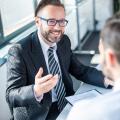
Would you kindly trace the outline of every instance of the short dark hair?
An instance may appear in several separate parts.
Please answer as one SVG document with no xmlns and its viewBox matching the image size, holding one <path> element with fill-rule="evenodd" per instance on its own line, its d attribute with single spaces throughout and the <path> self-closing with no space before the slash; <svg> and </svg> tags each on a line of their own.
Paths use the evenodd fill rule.
<svg viewBox="0 0 120 120">
<path fill-rule="evenodd" d="M 119 11 L 116 13 L 111 17 L 107 19 L 106 23 L 107 23 L 113 20 L 120 20 L 120 11 Z"/>
<path fill-rule="evenodd" d="M 104 28 L 102 29 L 100 37 L 101 37 L 103 44 L 104 45 L 105 49 L 108 48 L 112 48 L 114 51 L 116 55 L 118 61 L 120 64 L 120 20 L 115 19 L 113 20 L 112 20 L 105 24 Z"/>
<path fill-rule="evenodd" d="M 61 0 L 41 0 L 37 7 L 35 11 L 35 17 L 36 17 L 39 11 L 43 8 L 48 5 L 52 5 L 62 7 L 64 8 L 65 11 L 65 9 L 64 5 L 59 1 Z"/>
</svg>

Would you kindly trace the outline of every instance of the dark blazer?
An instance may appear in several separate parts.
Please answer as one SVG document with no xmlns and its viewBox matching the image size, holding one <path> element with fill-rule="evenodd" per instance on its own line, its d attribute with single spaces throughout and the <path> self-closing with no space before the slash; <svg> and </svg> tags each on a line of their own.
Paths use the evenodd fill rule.
<svg viewBox="0 0 120 120">
<path fill-rule="evenodd" d="M 36 101 L 34 94 L 33 88 L 35 79 L 35 76 L 38 71 L 40 67 L 43 67 L 44 72 L 43 76 L 48 74 L 48 71 L 46 65 L 45 60 L 37 34 L 37 32 L 34 32 L 24 39 L 22 40 L 18 43 L 13 46 L 8 52 L 9 56 L 7 64 L 8 73 L 7 86 L 6 95 L 6 99 L 9 105 L 12 110 L 14 118 L 14 120 L 19 120 L 20 118 L 23 120 L 24 118 L 30 120 L 45 120 L 46 117 L 50 107 L 52 103 L 51 92 L 51 91 L 45 94 L 44 95 L 43 99 L 40 103 Z M 57 53 L 61 68 L 63 81 L 65 85 L 67 96 L 75 94 L 74 93 L 73 88 L 73 84 L 69 74 L 71 74 L 77 78 L 78 79 L 84 82 L 99 86 L 104 87 L 103 81 L 103 77 L 102 73 L 98 71 L 94 68 L 85 66 L 78 61 L 75 56 L 72 52 L 71 50 L 71 46 L 69 38 L 68 38 L 65 34 L 57 45 Z"/>
</svg>

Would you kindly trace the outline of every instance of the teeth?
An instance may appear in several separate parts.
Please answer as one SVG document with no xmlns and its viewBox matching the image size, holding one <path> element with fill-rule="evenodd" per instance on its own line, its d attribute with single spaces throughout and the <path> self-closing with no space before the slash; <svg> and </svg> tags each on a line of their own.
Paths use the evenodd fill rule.
<svg viewBox="0 0 120 120">
<path fill-rule="evenodd" d="M 59 35 L 59 32 L 53 32 L 53 34 L 58 35 Z"/>
</svg>

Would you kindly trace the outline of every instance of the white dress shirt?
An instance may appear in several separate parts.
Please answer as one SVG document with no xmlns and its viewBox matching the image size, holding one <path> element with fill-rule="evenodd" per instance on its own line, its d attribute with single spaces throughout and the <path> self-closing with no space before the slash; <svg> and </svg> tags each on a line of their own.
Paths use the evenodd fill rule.
<svg viewBox="0 0 120 120">
<path fill-rule="evenodd" d="M 44 42 L 44 40 L 42 39 L 41 35 L 38 33 L 38 37 L 41 45 L 42 51 L 43 51 L 43 55 L 44 55 L 45 61 L 46 62 L 46 65 L 49 73 L 49 65 L 48 65 L 48 50 L 50 46 L 47 43 Z M 60 65 L 59 65 L 59 60 L 58 60 L 57 54 L 56 54 L 57 46 L 56 43 L 53 43 L 51 47 L 54 47 L 56 49 L 54 50 L 54 57 L 55 57 L 55 59 L 56 59 L 57 63 L 58 63 L 59 67 L 60 68 Z M 54 89 L 52 89 L 52 102 L 54 102 L 57 101 L 57 96 Z M 43 99 L 44 94 L 40 96 L 36 96 L 36 94 L 34 93 L 35 97 L 37 101 L 41 102 L 42 99 Z M 44 73 L 44 70 L 43 70 Z M 61 70 L 61 69 L 60 69 Z M 61 71 L 60 71 L 61 72 Z"/>
<path fill-rule="evenodd" d="M 119 116 L 120 106 L 119 102 L 120 100 L 120 79 L 116 79 L 118 80 L 115 80 L 115 83 L 112 91 L 106 94 L 99 97 L 99 96 L 90 100 L 86 102 L 86 101 L 76 103 L 71 110 L 67 118 L 67 120 L 72 120 L 74 118 L 76 120 L 120 120 L 120 114 Z"/>
<path fill-rule="evenodd" d="M 120 90 L 120 79 L 116 79 L 118 80 L 115 80 L 114 84 L 113 91 L 116 91 Z"/>
</svg>

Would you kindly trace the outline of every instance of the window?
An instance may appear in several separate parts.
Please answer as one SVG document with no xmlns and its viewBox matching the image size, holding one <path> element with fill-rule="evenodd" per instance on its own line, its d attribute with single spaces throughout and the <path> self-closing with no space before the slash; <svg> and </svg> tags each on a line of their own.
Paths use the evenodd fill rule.
<svg viewBox="0 0 120 120">
<path fill-rule="evenodd" d="M 33 1 L 31 0 L 11 0 L 13 1 L 7 0 L 5 0 L 1 2 L 1 14 L 3 26 L 3 30 L 4 34 L 5 37 L 9 35 L 19 29 L 26 25 L 32 21 L 33 21 L 34 12 Z"/>
</svg>

